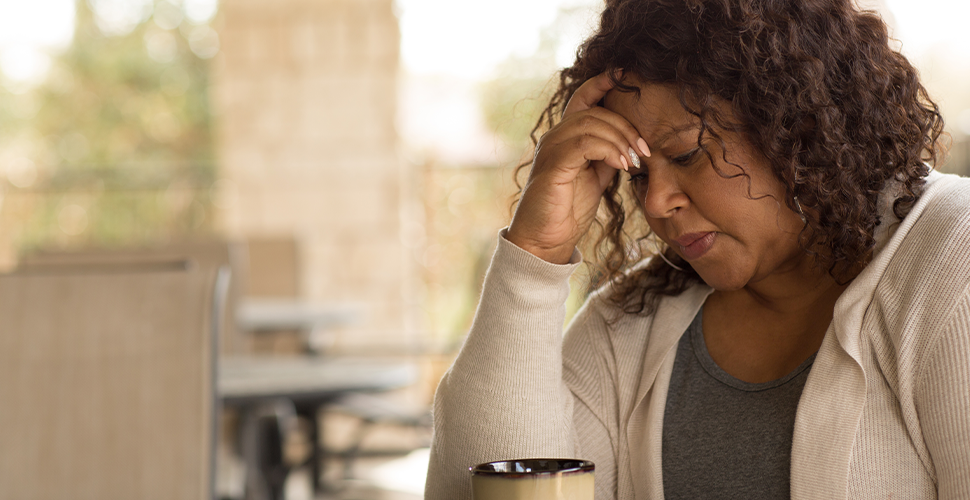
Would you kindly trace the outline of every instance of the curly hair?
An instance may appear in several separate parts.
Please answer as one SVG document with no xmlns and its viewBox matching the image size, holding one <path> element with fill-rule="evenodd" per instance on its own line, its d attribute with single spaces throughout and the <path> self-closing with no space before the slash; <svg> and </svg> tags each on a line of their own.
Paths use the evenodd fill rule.
<svg viewBox="0 0 970 500">
<path fill-rule="evenodd" d="M 718 129 L 738 129 L 765 159 L 785 187 L 789 209 L 796 195 L 808 221 L 800 242 L 805 249 L 826 248 L 824 256 L 814 252 L 816 262 L 842 283 L 871 259 L 875 229 L 880 223 L 876 200 L 889 180 L 899 181 L 902 194 L 893 202 L 894 215 L 902 220 L 921 193 L 929 162 L 934 164 L 944 152 L 939 140 L 944 126 L 941 114 L 905 57 L 890 47 L 886 25 L 876 13 L 858 10 L 850 0 L 607 0 L 598 30 L 579 47 L 574 65 L 560 71 L 558 87 L 532 132 L 532 139 L 557 123 L 570 97 L 586 80 L 609 70 L 619 91 L 638 92 L 637 88 L 617 82 L 618 69 L 644 83 L 676 84 L 682 106 L 700 121 L 699 147 L 705 134 L 719 140 Z M 611 299 L 629 313 L 653 312 L 660 295 L 676 295 L 702 280 L 689 264 L 668 248 L 663 255 L 683 269 L 677 270 L 658 259 L 630 269 L 643 255 L 644 241 L 652 237 L 642 217 L 631 216 L 641 209 L 622 188 L 618 172 L 602 198 L 594 230 L 585 243 L 597 277 L 592 286 L 611 280 L 614 289 Z M 717 112 L 719 102 L 730 103 L 735 121 L 727 125 Z"/>
</svg>

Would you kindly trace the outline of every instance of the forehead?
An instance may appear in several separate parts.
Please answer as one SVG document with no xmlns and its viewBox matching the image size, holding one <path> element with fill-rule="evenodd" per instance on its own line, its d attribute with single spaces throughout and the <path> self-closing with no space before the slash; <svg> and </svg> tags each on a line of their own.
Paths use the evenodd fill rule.
<svg viewBox="0 0 970 500">
<path fill-rule="evenodd" d="M 615 90 L 608 92 L 604 99 L 604 107 L 618 114 L 631 123 L 648 143 L 660 145 L 671 138 L 690 134 L 699 130 L 700 120 L 691 114 L 681 105 L 678 86 L 662 84 L 642 84 L 635 82 L 624 82 L 635 84 L 640 90 L 640 94 Z"/>
</svg>

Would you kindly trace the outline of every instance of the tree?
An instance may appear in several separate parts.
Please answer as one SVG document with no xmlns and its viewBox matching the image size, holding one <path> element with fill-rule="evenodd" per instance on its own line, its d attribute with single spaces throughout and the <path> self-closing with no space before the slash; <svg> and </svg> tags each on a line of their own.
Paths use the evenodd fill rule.
<svg viewBox="0 0 970 500">
<path fill-rule="evenodd" d="M 124 34 L 105 33 L 91 4 L 78 0 L 74 40 L 64 52 L 56 56 L 45 81 L 18 99 L 32 100 L 35 112 L 30 119 L 0 121 L 6 132 L 0 139 L 0 158 L 6 159 L 12 194 L 19 194 L 21 215 L 15 243 L 23 251 L 38 247 L 81 245 L 113 245 L 151 242 L 210 231 L 211 187 L 216 177 L 213 149 L 212 119 L 208 99 L 208 60 L 217 50 L 217 35 L 206 25 L 195 26 L 185 20 L 179 6 L 164 0 L 145 4 L 152 12 Z M 28 171 L 17 181 L 18 168 Z"/>
<path fill-rule="evenodd" d="M 532 145 L 530 133 L 558 83 L 557 70 L 563 65 L 572 63 L 577 44 L 581 41 L 585 27 L 593 17 L 597 4 L 589 2 L 561 8 L 553 22 L 542 30 L 538 47 L 534 53 L 524 57 L 512 56 L 498 66 L 495 78 L 483 84 L 480 89 L 480 105 L 487 124 L 508 146 L 510 150 L 523 155 L 526 159 L 531 158 Z"/>
</svg>

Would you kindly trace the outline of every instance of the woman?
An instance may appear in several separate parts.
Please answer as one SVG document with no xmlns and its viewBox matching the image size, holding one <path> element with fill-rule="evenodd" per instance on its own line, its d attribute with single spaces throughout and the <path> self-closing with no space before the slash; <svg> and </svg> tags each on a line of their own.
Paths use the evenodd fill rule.
<svg viewBox="0 0 970 500">
<path fill-rule="evenodd" d="M 608 0 L 597 32 L 581 46 L 575 64 L 561 73 L 560 85 L 537 128 L 548 129 L 537 144 L 531 171 L 509 229 L 502 231 L 470 335 L 435 396 L 435 433 L 426 499 L 470 499 L 469 466 L 482 462 L 525 457 L 578 457 L 596 462 L 596 499 L 729 498 L 970 498 L 970 182 L 931 171 L 940 151 L 941 117 L 907 60 L 889 47 L 886 28 L 877 15 L 859 11 L 847 0 Z M 581 259 L 576 247 L 592 228 L 599 230 L 593 253 L 611 282 L 593 295 L 561 337 L 569 277 Z M 627 236 L 664 245 L 657 257 L 642 260 Z"/>
</svg>

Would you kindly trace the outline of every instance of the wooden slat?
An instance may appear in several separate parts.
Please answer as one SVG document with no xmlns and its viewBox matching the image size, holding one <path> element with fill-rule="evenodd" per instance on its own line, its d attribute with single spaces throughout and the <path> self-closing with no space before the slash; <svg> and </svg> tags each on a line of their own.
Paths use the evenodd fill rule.
<svg viewBox="0 0 970 500">
<path fill-rule="evenodd" d="M 213 404 L 211 332 L 208 320 L 214 274 L 181 269 L 172 265 L 109 273 L 80 268 L 62 273 L 39 272 L 0 276 L 0 499 L 201 499 L 210 496 Z"/>
</svg>

